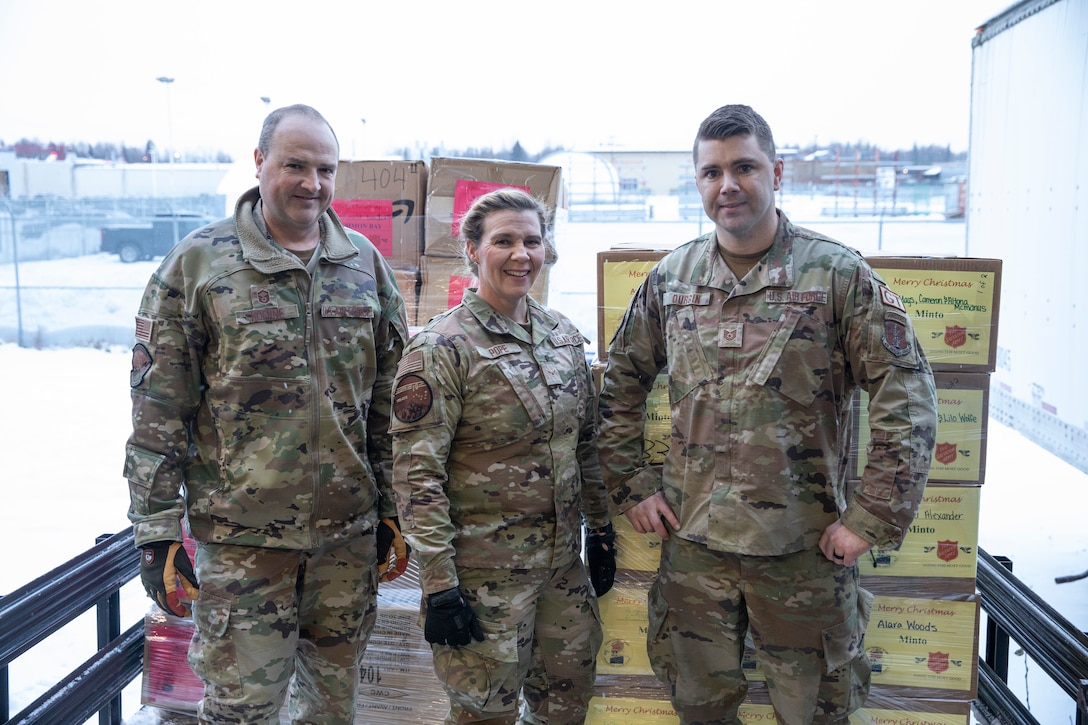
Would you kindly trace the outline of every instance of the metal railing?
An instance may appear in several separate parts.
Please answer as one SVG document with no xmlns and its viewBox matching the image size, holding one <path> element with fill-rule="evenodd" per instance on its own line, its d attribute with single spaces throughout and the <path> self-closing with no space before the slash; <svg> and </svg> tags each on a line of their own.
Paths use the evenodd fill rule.
<svg viewBox="0 0 1088 725">
<path fill-rule="evenodd" d="M 139 574 L 139 557 L 131 527 L 115 535 L 101 537 L 93 548 L 0 599 L 0 724 L 78 725 L 98 712 L 100 725 L 121 725 L 120 691 L 141 673 L 143 654 L 143 620 L 137 622 L 124 632 L 120 632 L 120 588 Z M 35 701 L 13 717 L 9 716 L 8 664 L 93 607 L 97 609 L 98 652 Z"/>
<path fill-rule="evenodd" d="M 1009 642 L 1013 639 L 1077 705 L 1076 725 L 1088 725 L 1088 635 L 1078 629 L 1012 574 L 1011 563 L 1007 558 L 995 557 L 979 549 L 977 584 L 982 608 L 987 616 L 987 638 L 984 657 L 979 664 L 978 701 L 993 721 L 1008 725 L 1040 725 L 1007 686 Z"/>
<path fill-rule="evenodd" d="M 138 575 L 139 559 L 131 528 L 111 536 L 105 536 L 91 549 L 0 600 L 0 724 L 76 725 L 99 713 L 100 724 L 121 725 L 120 693 L 142 670 L 144 632 L 142 620 L 120 633 L 119 588 Z M 1009 560 L 979 550 L 977 583 L 982 609 L 987 614 L 986 643 L 979 664 L 977 708 L 984 717 L 1004 725 L 1040 725 L 1007 685 L 1009 644 L 1012 639 L 1077 703 L 1077 725 L 1088 725 L 1088 637 L 1014 576 Z M 7 665 L 92 607 L 98 608 L 98 652 L 25 709 L 9 719 Z"/>
</svg>

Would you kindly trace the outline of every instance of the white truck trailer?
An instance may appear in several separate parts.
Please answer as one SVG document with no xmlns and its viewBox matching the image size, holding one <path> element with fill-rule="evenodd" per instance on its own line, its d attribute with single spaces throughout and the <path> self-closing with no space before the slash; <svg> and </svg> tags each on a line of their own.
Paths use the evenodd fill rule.
<svg viewBox="0 0 1088 725">
<path fill-rule="evenodd" d="M 967 210 L 967 255 L 1003 259 L 997 363 L 991 382 L 990 415 L 1080 469 L 1088 472 L 1088 0 L 1023 0 L 981 26 L 973 40 Z"/>
</svg>

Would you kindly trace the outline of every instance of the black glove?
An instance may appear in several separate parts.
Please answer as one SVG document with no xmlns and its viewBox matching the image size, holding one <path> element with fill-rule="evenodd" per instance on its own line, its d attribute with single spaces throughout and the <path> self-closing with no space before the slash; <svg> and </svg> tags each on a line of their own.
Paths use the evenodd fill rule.
<svg viewBox="0 0 1088 725">
<path fill-rule="evenodd" d="M 158 605 L 161 609 L 169 614 L 180 617 L 189 616 L 189 606 L 180 601 L 177 591 L 177 585 L 179 581 L 184 592 L 190 600 L 196 600 L 199 596 L 199 586 L 188 553 L 180 542 L 168 541 L 157 541 L 144 545 L 141 549 L 142 553 L 140 571 L 141 579 L 146 592 Z"/>
<path fill-rule="evenodd" d="M 405 541 L 400 531 L 398 518 L 382 518 L 377 529 L 377 564 L 380 583 L 394 580 L 406 571 L 408 564 L 408 556 L 411 550 Z"/>
<path fill-rule="evenodd" d="M 426 641 L 433 644 L 460 646 L 469 644 L 470 640 L 483 641 L 484 637 L 480 624 L 467 601 L 462 596 L 458 586 L 444 591 L 428 595 L 424 633 Z"/>
<path fill-rule="evenodd" d="M 601 597 L 611 589 L 614 583 L 616 568 L 616 555 L 615 540 L 616 536 L 613 526 L 610 522 L 602 529 L 588 532 L 586 539 L 586 554 L 587 566 L 596 596 Z"/>
</svg>

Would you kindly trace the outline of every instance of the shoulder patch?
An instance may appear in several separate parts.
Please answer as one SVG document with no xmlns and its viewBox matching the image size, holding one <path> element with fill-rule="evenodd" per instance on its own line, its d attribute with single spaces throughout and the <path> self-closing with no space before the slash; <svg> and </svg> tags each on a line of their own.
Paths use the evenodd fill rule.
<svg viewBox="0 0 1088 725">
<path fill-rule="evenodd" d="M 416 374 L 409 374 L 400 379 L 392 396 L 392 412 L 398 420 L 404 423 L 415 423 L 425 417 L 430 411 L 433 405 L 433 393 L 428 382 Z"/>
<path fill-rule="evenodd" d="M 424 357 L 423 350 L 418 349 L 404 355 L 399 362 L 397 372 L 398 376 L 421 371 L 424 369 Z"/>
<path fill-rule="evenodd" d="M 879 285 L 879 292 L 882 303 L 905 313 L 907 311 L 903 302 L 899 295 L 884 285 Z"/>
<path fill-rule="evenodd" d="M 150 342 L 154 325 L 153 321 L 150 317 L 138 315 L 135 319 L 135 337 L 137 341 L 146 343 Z"/>
<path fill-rule="evenodd" d="M 902 357 L 910 353 L 912 348 L 912 344 L 906 324 L 901 320 L 890 317 L 886 317 L 884 321 L 884 332 L 882 338 L 883 345 L 894 355 L 898 357 Z"/>
<path fill-rule="evenodd" d="M 135 388 L 141 384 L 153 365 L 153 359 L 151 353 L 143 343 L 138 343 L 133 347 L 130 375 L 130 387 Z"/>
</svg>

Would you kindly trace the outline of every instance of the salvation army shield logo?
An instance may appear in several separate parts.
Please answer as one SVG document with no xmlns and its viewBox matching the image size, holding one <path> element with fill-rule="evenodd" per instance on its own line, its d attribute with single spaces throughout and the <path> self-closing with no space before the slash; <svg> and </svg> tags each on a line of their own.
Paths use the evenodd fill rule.
<svg viewBox="0 0 1088 725">
<path fill-rule="evenodd" d="M 938 541 L 936 554 L 939 559 L 946 562 L 952 561 L 958 557 L 959 550 L 958 545 L 958 541 L 949 541 Z"/>
<path fill-rule="evenodd" d="M 939 674 L 947 671 L 949 667 L 949 657 L 948 653 L 936 652 L 929 653 L 927 665 L 929 670 Z"/>
<path fill-rule="evenodd" d="M 955 462 L 957 458 L 957 451 L 955 443 L 937 443 L 935 453 L 935 459 L 943 465 L 949 465 Z"/>
<path fill-rule="evenodd" d="M 966 343 L 967 335 L 967 331 L 965 327 L 953 325 L 954 326 L 946 326 L 945 333 L 945 344 L 949 347 L 954 349 L 961 347 Z"/>
</svg>

